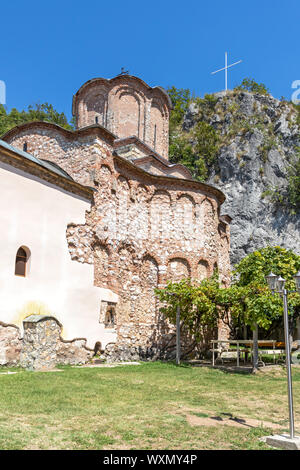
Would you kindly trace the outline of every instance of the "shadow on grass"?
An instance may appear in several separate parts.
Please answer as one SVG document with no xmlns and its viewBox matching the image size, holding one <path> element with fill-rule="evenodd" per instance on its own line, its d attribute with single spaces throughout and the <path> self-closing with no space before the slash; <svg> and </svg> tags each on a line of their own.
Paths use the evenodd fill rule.
<svg viewBox="0 0 300 470">
<path fill-rule="evenodd" d="M 253 371 L 252 365 L 245 367 L 238 367 L 234 365 L 216 365 L 213 367 L 210 362 L 196 361 L 191 361 L 187 360 L 185 361 L 181 361 L 179 365 L 176 364 L 176 361 L 172 360 L 167 361 L 160 360 L 151 363 L 154 364 L 162 364 L 167 365 L 173 367 L 177 369 L 192 369 L 197 367 L 200 368 L 206 368 L 212 370 L 219 370 L 228 374 L 244 374 L 251 375 Z"/>
<path fill-rule="evenodd" d="M 249 366 L 242 366 L 236 367 L 238 366 L 230 364 L 224 365 L 217 365 L 213 366 L 209 363 L 205 362 L 204 363 L 199 361 L 200 362 L 190 363 L 188 364 L 192 367 L 202 367 L 207 368 L 211 370 L 219 370 L 228 374 L 248 374 L 246 375 L 252 374 L 253 370 L 253 366 L 249 364 Z"/>
<path fill-rule="evenodd" d="M 151 363 L 154 364 L 163 364 L 167 365 L 172 366 L 175 368 L 181 369 L 182 368 L 192 368 L 192 364 L 191 364 L 187 361 L 181 361 L 179 365 L 177 365 L 175 360 L 158 360 L 160 361 L 155 361 Z"/>
<path fill-rule="evenodd" d="M 227 374 L 231 374 L 248 375 L 252 375 L 253 373 L 253 368 L 254 367 L 250 366 L 247 368 L 241 368 L 234 366 L 228 366 L 230 367 L 223 366 L 220 366 L 216 367 L 211 367 L 211 369 L 217 369 Z"/>
</svg>

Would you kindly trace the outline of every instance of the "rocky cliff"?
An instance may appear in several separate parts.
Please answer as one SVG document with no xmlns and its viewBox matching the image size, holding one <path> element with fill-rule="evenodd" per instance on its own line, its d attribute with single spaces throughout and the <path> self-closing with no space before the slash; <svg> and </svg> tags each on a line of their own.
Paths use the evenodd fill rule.
<svg viewBox="0 0 300 470">
<path fill-rule="evenodd" d="M 196 149 L 193 131 L 199 122 L 204 121 L 215 130 L 219 140 L 213 163 L 209 165 L 206 180 L 223 191 L 227 198 L 222 211 L 232 216 L 231 233 L 231 261 L 234 265 L 247 254 L 259 248 L 271 245 L 277 245 L 290 249 L 300 255 L 300 212 L 291 207 L 286 200 L 289 181 L 288 175 L 291 167 L 295 162 L 300 144 L 299 125 L 299 117 L 295 108 L 291 103 L 278 100 L 267 94 L 260 94 L 239 90 L 235 90 L 210 95 L 209 106 L 205 106 L 205 100 L 195 100 L 191 102 L 185 115 L 180 131 L 181 135 L 188 136 L 190 144 Z"/>
</svg>

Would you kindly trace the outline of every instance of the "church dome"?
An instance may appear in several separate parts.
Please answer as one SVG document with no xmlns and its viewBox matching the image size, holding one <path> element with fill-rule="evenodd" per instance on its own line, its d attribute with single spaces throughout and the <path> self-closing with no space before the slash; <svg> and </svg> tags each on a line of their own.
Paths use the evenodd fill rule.
<svg viewBox="0 0 300 470">
<path fill-rule="evenodd" d="M 73 97 L 73 113 L 75 117 L 77 129 L 91 125 L 96 124 L 104 127 L 120 138 L 126 138 L 132 136 L 136 136 L 164 157 L 168 158 L 169 122 L 169 117 L 172 104 L 167 92 L 161 87 L 151 87 L 138 77 L 122 74 L 111 79 L 97 78 L 87 81 Z"/>
</svg>

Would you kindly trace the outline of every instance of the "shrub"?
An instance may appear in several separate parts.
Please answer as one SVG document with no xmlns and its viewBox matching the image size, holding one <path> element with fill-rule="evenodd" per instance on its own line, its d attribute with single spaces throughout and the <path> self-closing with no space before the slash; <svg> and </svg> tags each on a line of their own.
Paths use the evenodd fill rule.
<svg viewBox="0 0 300 470">
<path fill-rule="evenodd" d="M 295 162 L 290 167 L 288 171 L 288 190 L 289 200 L 290 204 L 295 212 L 300 210 L 300 150 L 299 148 L 297 153 Z"/>
<path fill-rule="evenodd" d="M 193 136 L 195 140 L 195 151 L 199 156 L 204 158 L 206 164 L 209 166 L 215 161 L 216 155 L 219 148 L 218 144 L 220 140 L 218 135 L 215 129 L 209 124 L 203 121 L 199 121 L 195 126 L 193 130 Z"/>
<path fill-rule="evenodd" d="M 219 136 L 213 127 L 205 122 L 201 121 L 196 124 L 191 133 L 183 133 L 175 132 L 170 135 L 170 144 L 169 153 L 171 162 L 175 163 L 179 162 L 189 168 L 194 178 L 198 179 L 200 181 L 205 181 L 208 176 L 208 171 L 210 167 L 217 165 L 217 154 L 219 147 Z M 194 145 L 190 142 L 193 141 Z"/>
<path fill-rule="evenodd" d="M 235 90 L 246 90 L 255 93 L 262 94 L 264 95 L 269 93 L 269 91 L 267 87 L 262 83 L 258 83 L 253 79 L 249 78 L 245 78 L 240 85 L 235 88 Z"/>
</svg>

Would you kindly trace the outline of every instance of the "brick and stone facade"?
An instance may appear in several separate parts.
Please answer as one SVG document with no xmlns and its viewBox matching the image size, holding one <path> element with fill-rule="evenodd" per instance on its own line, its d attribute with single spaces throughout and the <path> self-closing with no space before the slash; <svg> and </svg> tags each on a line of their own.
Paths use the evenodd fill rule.
<svg viewBox="0 0 300 470">
<path fill-rule="evenodd" d="M 170 108 L 170 100 L 161 88 L 151 88 L 139 79 L 129 76 L 119 76 L 111 80 L 97 79 L 87 82 L 74 96 L 73 107 L 78 129 L 71 132 L 49 123 L 28 123 L 14 128 L 4 136 L 4 140 L 21 150 L 26 141 L 29 153 L 42 160 L 48 160 L 58 165 L 79 183 L 93 188 L 93 199 L 90 210 L 86 212 L 85 222 L 81 224 L 71 223 L 65 228 L 70 258 L 75 262 L 94 266 L 94 285 L 117 293 L 119 301 L 114 305 L 106 302 L 99 306 L 99 311 L 95 316 L 95 321 L 106 323 L 108 328 L 116 334 L 116 348 L 129 351 L 126 357 L 136 357 L 136 350 L 141 356 L 155 353 L 170 332 L 170 327 L 160 314 L 154 288 L 162 286 L 169 280 L 178 280 L 184 277 L 199 279 L 212 275 L 214 269 L 218 268 L 222 284 L 226 287 L 229 283 L 229 218 L 221 215 L 221 206 L 225 199 L 223 193 L 211 186 L 193 180 L 188 170 L 181 165 L 173 165 L 168 162 L 168 123 Z M 222 336 L 227 335 L 221 324 Z"/>
<path fill-rule="evenodd" d="M 90 80 L 83 85 L 73 97 L 73 114 L 76 119 L 77 128 L 81 128 L 98 123 L 122 139 L 130 136 L 136 136 L 163 156 L 168 158 L 169 116 L 171 105 L 170 98 L 162 88 L 158 87 L 152 88 L 140 79 L 136 77 L 120 75 L 110 80 L 99 78 Z"/>
</svg>

